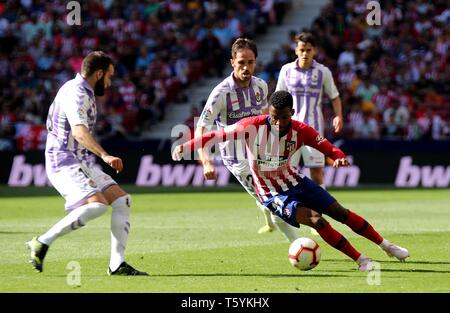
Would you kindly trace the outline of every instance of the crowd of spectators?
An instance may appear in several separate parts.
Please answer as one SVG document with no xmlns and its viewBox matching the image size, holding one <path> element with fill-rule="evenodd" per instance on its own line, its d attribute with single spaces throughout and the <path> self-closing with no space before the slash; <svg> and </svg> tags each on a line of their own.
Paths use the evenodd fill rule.
<svg viewBox="0 0 450 313">
<path fill-rule="evenodd" d="M 319 17 L 315 19 L 310 29 L 302 29 L 313 32 L 318 40 L 319 51 L 316 59 L 330 68 L 334 76 L 343 104 L 345 122 L 342 137 L 372 139 L 386 138 L 407 140 L 426 139 L 441 140 L 450 138 L 450 96 L 449 88 L 450 66 L 449 62 L 450 30 L 450 11 L 447 0 L 437 0 L 432 2 L 421 0 L 402 1 L 398 0 L 389 0 L 379 1 L 381 9 L 381 25 L 368 25 L 366 18 L 368 13 L 367 0 L 334 0 L 324 7 Z M 269 82 L 270 91 L 275 88 L 278 72 L 282 65 L 295 59 L 295 31 L 291 32 L 287 41 L 280 49 L 274 51 L 272 60 L 262 68 L 260 76 Z M 332 138 L 337 136 L 331 130 L 332 108 L 325 100 L 324 109 L 325 117 L 328 122 L 325 137 Z"/>
<path fill-rule="evenodd" d="M 98 100 L 99 124 L 98 134 L 101 138 L 138 136 L 163 119 L 172 104 L 187 101 L 186 87 L 205 76 L 223 76 L 231 41 L 238 36 L 252 37 L 265 32 L 271 24 L 281 23 L 288 0 L 264 0 L 229 1 L 171 0 L 162 1 L 150 0 L 100 0 L 80 1 L 80 25 L 74 24 L 75 19 L 69 19 L 75 7 L 66 7 L 68 1 L 22 0 L 9 0 L 0 2 L 0 150 L 25 150 L 42 149 L 45 142 L 45 121 L 48 108 L 60 86 L 79 72 L 83 57 L 92 50 L 104 50 L 116 60 L 116 72 L 112 87 Z"/>
<path fill-rule="evenodd" d="M 253 38 L 274 24 L 280 24 L 290 1 L 276 0 L 217 1 L 143 0 L 124 1 L 98 0 L 87 1 L 81 5 L 81 25 L 68 25 L 66 1 L 23 0 L 0 2 L 0 150 L 23 150 L 42 149 L 45 142 L 45 120 L 48 107 L 59 87 L 78 72 L 84 55 L 93 50 L 105 50 L 116 60 L 116 76 L 113 80 L 113 85 L 98 102 L 99 115 L 98 134 L 101 138 L 138 136 L 163 119 L 172 104 L 187 101 L 186 88 L 203 77 L 223 76 L 232 40 L 240 35 Z M 381 0 L 381 25 L 369 25 L 366 20 L 368 0 L 335 0 L 329 2 L 309 29 L 318 38 L 319 50 L 316 59 L 331 69 L 343 102 L 345 126 L 339 137 L 372 139 L 385 138 L 409 140 L 450 138 L 449 64 L 450 14 L 446 0 L 437 0 L 430 3 L 424 0 Z M 282 65 L 295 59 L 293 38 L 301 29 L 291 31 L 286 43 L 273 52 L 272 60 L 266 64 L 258 64 L 258 76 L 268 81 L 270 91 L 274 90 L 278 73 Z M 326 120 L 331 121 L 332 109 L 325 99 L 324 110 Z M 326 136 L 330 138 L 337 137 L 331 130 L 331 123 L 327 123 Z"/>
</svg>

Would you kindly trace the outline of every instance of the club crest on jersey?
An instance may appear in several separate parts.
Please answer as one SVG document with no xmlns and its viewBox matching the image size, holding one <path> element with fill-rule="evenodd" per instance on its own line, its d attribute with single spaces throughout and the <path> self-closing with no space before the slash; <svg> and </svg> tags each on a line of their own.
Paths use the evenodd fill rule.
<svg viewBox="0 0 450 313">
<path fill-rule="evenodd" d="M 257 91 L 255 95 L 256 99 L 257 102 L 261 102 L 262 98 L 261 100 L 261 94 L 258 92 Z"/>
<path fill-rule="evenodd" d="M 286 215 L 284 216 L 290 217 L 291 213 L 289 209 L 288 208 L 284 208 L 283 211 L 283 215 Z"/>
<path fill-rule="evenodd" d="M 286 150 L 290 151 L 294 151 L 293 150 L 295 147 L 296 142 L 294 141 L 287 141 L 286 144 Z"/>
<path fill-rule="evenodd" d="M 85 110 L 81 107 L 79 108 L 78 108 L 77 112 L 79 117 L 82 118 L 85 116 Z"/>
</svg>

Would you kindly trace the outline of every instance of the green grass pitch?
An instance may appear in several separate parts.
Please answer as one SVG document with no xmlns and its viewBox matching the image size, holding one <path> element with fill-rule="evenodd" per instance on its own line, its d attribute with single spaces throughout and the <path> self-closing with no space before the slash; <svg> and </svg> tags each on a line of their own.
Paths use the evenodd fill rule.
<svg viewBox="0 0 450 313">
<path fill-rule="evenodd" d="M 64 215 L 62 198 L 47 191 L 47 196 L 23 196 L 20 190 L 15 197 L 4 187 L 0 200 L 0 242 L 2 249 L 0 256 L 0 292 L 117 292 L 174 293 L 181 292 L 198 293 L 222 292 L 231 293 L 245 292 L 296 293 L 321 292 L 431 292 L 435 293 L 450 292 L 450 190 L 339 190 L 331 192 L 343 205 L 365 217 L 386 238 L 409 249 L 411 256 L 405 264 L 389 258 L 371 242 L 353 233 L 344 225 L 331 221 L 359 250 L 380 263 L 381 269 L 377 276 L 360 273 L 353 262 L 341 253 L 327 245 L 320 237 L 314 236 L 304 227 L 299 230 L 301 235 L 313 238 L 321 245 L 322 260 L 316 268 L 307 272 L 298 271 L 289 264 L 287 257 L 288 243 L 279 232 L 259 235 L 255 232 L 263 223 L 263 217 L 249 196 L 242 191 L 232 192 L 133 193 L 130 235 L 127 250 L 127 261 L 134 266 L 150 273 L 151 277 L 110 277 L 106 275 L 109 258 L 110 241 L 109 224 L 110 212 L 91 222 L 85 227 L 57 240 L 50 248 L 45 261 L 43 273 L 36 273 L 28 262 L 28 252 L 24 243 L 32 237 L 45 231 Z M 80 284 L 72 285 L 70 261 L 76 261 L 80 266 Z"/>
</svg>

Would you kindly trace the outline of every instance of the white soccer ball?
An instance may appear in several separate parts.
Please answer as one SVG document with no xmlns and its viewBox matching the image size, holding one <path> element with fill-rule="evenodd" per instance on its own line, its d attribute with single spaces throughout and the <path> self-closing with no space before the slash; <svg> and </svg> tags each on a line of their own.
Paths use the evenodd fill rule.
<svg viewBox="0 0 450 313">
<path fill-rule="evenodd" d="M 314 240 L 305 237 L 301 237 L 292 242 L 289 248 L 288 254 L 288 258 L 291 265 L 301 270 L 309 270 L 315 267 L 319 264 L 321 256 L 321 251 L 319 246 Z"/>
</svg>

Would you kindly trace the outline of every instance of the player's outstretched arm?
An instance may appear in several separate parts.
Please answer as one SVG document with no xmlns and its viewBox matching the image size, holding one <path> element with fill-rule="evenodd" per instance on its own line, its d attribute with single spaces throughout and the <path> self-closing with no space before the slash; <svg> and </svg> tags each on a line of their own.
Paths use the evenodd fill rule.
<svg viewBox="0 0 450 313">
<path fill-rule="evenodd" d="M 246 130 L 245 125 L 241 124 L 241 122 L 239 122 L 217 131 L 213 131 L 205 133 L 203 135 L 190 140 L 183 144 L 175 146 L 174 150 L 172 152 L 172 159 L 176 161 L 180 161 L 183 157 L 183 152 L 191 152 L 197 149 L 208 147 L 217 143 L 231 140 L 235 140 Z"/>
<path fill-rule="evenodd" d="M 205 179 L 209 180 L 213 180 L 217 178 L 216 170 L 209 157 L 207 150 L 203 148 L 197 150 L 198 152 L 199 158 L 203 167 L 203 172 Z M 205 128 L 200 126 L 196 128 L 195 133 L 195 137 L 200 137 L 204 134 L 205 130 Z"/>
<path fill-rule="evenodd" d="M 305 144 L 314 148 L 321 152 L 327 157 L 333 160 L 333 167 L 348 166 L 349 164 L 348 160 L 346 156 L 342 150 L 335 146 L 331 143 L 325 138 L 320 135 L 316 130 L 309 126 L 308 126 L 302 130 L 303 140 Z"/>
<path fill-rule="evenodd" d="M 76 141 L 82 145 L 87 149 L 98 156 L 107 164 L 117 171 L 117 174 L 123 170 L 123 164 L 121 159 L 117 157 L 109 155 L 96 141 L 90 133 L 85 125 L 75 125 L 72 130 L 72 134 Z"/>
</svg>

